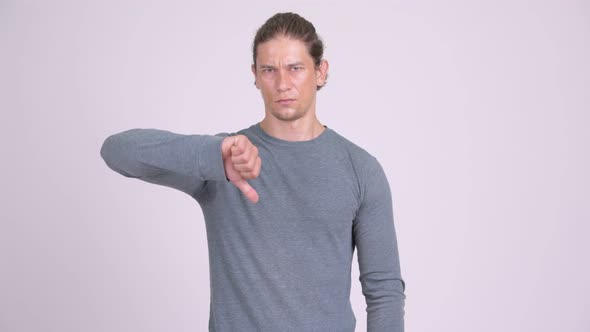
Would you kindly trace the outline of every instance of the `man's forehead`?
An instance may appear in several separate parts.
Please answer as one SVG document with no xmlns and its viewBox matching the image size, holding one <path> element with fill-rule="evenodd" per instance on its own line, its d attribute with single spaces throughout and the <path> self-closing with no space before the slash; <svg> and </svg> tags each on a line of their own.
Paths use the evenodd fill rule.
<svg viewBox="0 0 590 332">
<path fill-rule="evenodd" d="M 295 56 L 301 57 L 301 55 L 307 53 L 307 49 L 305 44 L 301 41 L 297 39 L 288 38 L 282 37 L 274 38 L 262 43 L 257 46 L 257 54 L 269 57 L 285 57 L 290 55 Z"/>
<path fill-rule="evenodd" d="M 295 53 L 287 52 L 270 53 L 260 52 L 257 55 L 257 64 L 260 66 L 266 65 L 271 66 L 283 66 L 304 65 L 308 64 L 313 61 L 310 55 L 306 53 L 308 51 L 304 50 L 304 52 L 299 52 Z"/>
<path fill-rule="evenodd" d="M 302 64 L 306 62 L 313 61 L 307 50 L 304 43 L 296 39 L 282 40 L 272 39 L 267 42 L 261 43 L 258 47 L 257 58 L 257 62 L 261 64 L 274 65 L 291 65 L 296 63 L 300 63 Z"/>
</svg>

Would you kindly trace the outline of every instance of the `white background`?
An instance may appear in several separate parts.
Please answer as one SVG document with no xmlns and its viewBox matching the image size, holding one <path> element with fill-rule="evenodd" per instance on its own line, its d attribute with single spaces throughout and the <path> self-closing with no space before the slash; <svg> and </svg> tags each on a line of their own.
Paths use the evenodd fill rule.
<svg viewBox="0 0 590 332">
<path fill-rule="evenodd" d="M 206 331 L 209 312 L 209 281 L 205 227 L 200 208 L 188 194 L 124 177 L 107 168 L 98 152 L 107 135 L 132 128 L 159 128 L 181 133 L 211 134 L 237 131 L 263 119 L 263 103 L 250 71 L 251 45 L 256 29 L 276 12 L 295 11 L 312 22 L 325 42 L 330 69 L 328 85 L 318 93 L 318 119 L 376 156 L 383 166 L 391 184 L 402 272 L 406 285 L 406 331 L 486 331 L 590 332 L 590 243 L 590 154 L 590 4 L 586 1 L 433 1 L 385 1 L 381 2 L 303 1 L 202 2 L 192 1 L 0 1 L 1 220 L 0 227 L 0 332 L 113 331 L 117 332 Z M 360 286 L 355 252 L 352 296 L 358 331 L 365 331 L 365 305 Z"/>
</svg>

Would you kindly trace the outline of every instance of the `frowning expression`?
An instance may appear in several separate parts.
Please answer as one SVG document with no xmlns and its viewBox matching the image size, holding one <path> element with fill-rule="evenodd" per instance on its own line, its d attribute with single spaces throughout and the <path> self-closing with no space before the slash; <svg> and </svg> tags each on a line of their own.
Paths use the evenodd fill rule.
<svg viewBox="0 0 590 332">
<path fill-rule="evenodd" d="M 324 59 L 321 66 L 316 67 L 312 58 L 303 42 L 299 40 L 283 36 L 279 36 L 258 45 L 257 49 L 256 64 L 252 64 L 252 71 L 255 76 L 257 88 L 260 89 L 264 101 L 266 116 L 272 116 L 283 121 L 293 121 L 305 116 L 315 115 L 315 107 L 317 86 L 324 84 L 327 63 Z"/>
</svg>

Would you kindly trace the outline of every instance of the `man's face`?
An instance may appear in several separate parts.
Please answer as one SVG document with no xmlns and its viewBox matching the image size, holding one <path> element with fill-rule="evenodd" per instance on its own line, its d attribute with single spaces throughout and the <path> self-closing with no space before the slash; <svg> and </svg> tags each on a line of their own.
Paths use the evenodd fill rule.
<svg viewBox="0 0 590 332">
<path fill-rule="evenodd" d="M 304 43 L 300 40 L 279 36 L 258 45 L 257 50 L 256 67 L 252 64 L 252 70 L 255 76 L 257 89 L 260 89 L 265 105 L 266 116 L 272 116 L 283 121 L 293 121 L 306 115 L 311 115 L 310 110 L 315 113 L 316 85 L 324 85 L 327 69 L 327 61 L 323 60 L 319 68 L 315 68 L 313 60 Z"/>
</svg>

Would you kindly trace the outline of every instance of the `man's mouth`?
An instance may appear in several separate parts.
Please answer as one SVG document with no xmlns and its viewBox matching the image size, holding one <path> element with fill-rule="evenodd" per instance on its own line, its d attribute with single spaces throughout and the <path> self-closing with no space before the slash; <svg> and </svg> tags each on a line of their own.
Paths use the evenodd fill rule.
<svg viewBox="0 0 590 332">
<path fill-rule="evenodd" d="M 281 100 L 276 101 L 280 104 L 284 105 L 292 103 L 295 99 L 279 99 Z"/>
</svg>

